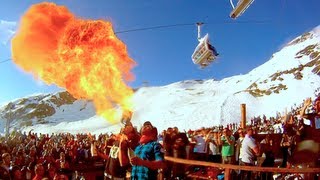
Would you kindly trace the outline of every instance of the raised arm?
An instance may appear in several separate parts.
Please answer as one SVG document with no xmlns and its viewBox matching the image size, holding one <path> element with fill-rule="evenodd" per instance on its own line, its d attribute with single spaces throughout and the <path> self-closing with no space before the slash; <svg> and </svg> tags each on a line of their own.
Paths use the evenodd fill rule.
<svg viewBox="0 0 320 180">
<path fill-rule="evenodd" d="M 162 151 L 162 147 L 158 142 L 154 147 L 154 154 L 155 160 L 152 161 L 148 160 L 144 160 L 138 157 L 135 157 L 131 158 L 131 163 L 134 165 L 140 166 L 144 166 L 150 169 L 155 170 L 159 169 L 163 169 L 165 168 L 164 155 Z"/>
<path fill-rule="evenodd" d="M 138 166 L 144 166 L 148 168 L 153 170 L 162 169 L 165 167 L 165 162 L 162 160 L 148 161 L 150 160 L 143 160 L 137 157 L 133 157 L 131 160 L 131 163 Z"/>
<path fill-rule="evenodd" d="M 256 156 L 260 156 L 260 150 L 259 145 L 256 145 L 256 146 L 252 148 L 252 149 Z"/>
<path fill-rule="evenodd" d="M 307 98 L 304 102 L 304 104 L 300 112 L 300 116 L 303 117 L 305 116 L 305 111 L 307 108 L 312 102 L 311 98 Z"/>
<path fill-rule="evenodd" d="M 130 160 L 129 161 L 128 152 L 128 147 L 127 136 L 123 134 L 122 133 L 120 140 L 119 149 L 120 147 L 119 152 L 119 161 L 121 166 L 123 167 L 128 165 Z"/>
</svg>

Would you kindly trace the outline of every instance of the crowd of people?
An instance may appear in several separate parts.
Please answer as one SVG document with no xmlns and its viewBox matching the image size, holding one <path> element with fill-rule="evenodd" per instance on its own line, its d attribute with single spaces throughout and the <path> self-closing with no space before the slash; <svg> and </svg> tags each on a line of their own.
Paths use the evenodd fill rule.
<svg viewBox="0 0 320 180">
<path fill-rule="evenodd" d="M 24 180 L 25 179 L 39 180 L 46 179 L 64 180 L 71 179 L 86 179 L 82 172 L 93 167 L 99 168 L 99 161 L 104 165 L 105 172 L 100 176 L 95 175 L 88 178 L 103 179 L 125 179 L 129 170 L 131 179 L 152 179 L 157 178 L 158 173 L 158 169 L 165 169 L 163 147 L 157 140 L 157 128 L 153 127 L 150 122 L 145 122 L 140 131 L 133 127 L 131 122 L 126 122 L 124 127 L 118 134 L 100 134 L 99 136 L 88 134 L 78 134 L 74 135 L 69 133 L 51 134 L 38 134 L 31 131 L 28 133 L 13 132 L 7 139 L 1 137 L 0 149 L 1 155 L 0 178 L 5 180 L 18 179 Z"/>
<path fill-rule="evenodd" d="M 98 135 L 61 133 L 57 134 L 38 134 L 32 131 L 28 132 L 14 132 L 8 137 L 1 137 L 0 150 L 1 156 L 0 179 L 24 179 L 28 180 L 57 179 L 85 179 L 84 171 L 90 167 L 102 167 L 104 171 L 103 175 L 94 177 L 97 179 L 157 179 L 161 173 L 163 179 L 186 179 L 191 175 L 196 173 L 214 179 L 223 174 L 223 169 L 179 164 L 164 160 L 166 155 L 177 158 L 188 159 L 218 163 L 239 165 L 289 168 L 293 166 L 306 167 L 319 167 L 319 150 L 310 145 L 313 134 L 319 133 L 318 124 L 320 112 L 320 96 L 314 102 L 309 97 L 300 107 L 293 109 L 284 116 L 273 117 L 269 118 L 265 116 L 253 118 L 246 127 L 239 127 L 238 124 L 232 123 L 225 126 L 217 126 L 195 130 L 181 131 L 176 127 L 170 127 L 160 133 L 150 121 L 146 121 L 139 131 L 130 121 L 125 121 L 123 127 L 119 133 L 113 134 L 102 134 Z M 249 171 L 232 171 L 232 178 L 241 179 L 251 179 L 255 178 L 268 179 L 276 178 L 274 173 L 258 173 L 253 174 Z M 307 109 L 312 106 L 311 111 Z M 313 174 L 314 178 L 319 176 Z"/>
</svg>

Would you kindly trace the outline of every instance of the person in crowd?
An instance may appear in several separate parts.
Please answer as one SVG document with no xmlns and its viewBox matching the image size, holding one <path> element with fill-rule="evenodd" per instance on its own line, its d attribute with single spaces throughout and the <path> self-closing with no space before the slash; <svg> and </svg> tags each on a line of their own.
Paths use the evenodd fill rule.
<svg viewBox="0 0 320 180">
<path fill-rule="evenodd" d="M 235 145 L 235 158 L 236 164 L 240 164 L 241 159 L 239 158 L 240 154 L 240 149 L 242 145 L 242 142 L 245 136 L 243 128 L 239 128 L 237 132 L 239 133 L 237 133 L 239 137 L 236 142 Z"/>
<path fill-rule="evenodd" d="M 158 134 L 157 140 L 163 147 L 164 145 L 163 141 L 166 133 L 166 130 L 163 130 L 160 134 Z"/>
<path fill-rule="evenodd" d="M 13 164 L 16 166 L 22 167 L 24 165 L 25 161 L 25 154 L 23 148 L 19 148 L 17 154 L 16 152 L 16 156 L 13 161 Z"/>
<path fill-rule="evenodd" d="M 24 172 L 23 170 L 26 180 L 31 180 L 35 173 L 34 170 L 33 166 L 34 168 L 34 166 L 32 162 L 31 161 L 28 165 L 28 166 L 25 167 Z"/>
<path fill-rule="evenodd" d="M 254 166 L 254 162 L 255 156 L 259 156 L 260 152 L 259 147 L 255 140 L 252 136 L 253 134 L 253 130 L 251 126 L 248 126 L 246 130 L 246 134 L 242 142 L 242 145 L 240 149 L 240 154 L 239 158 L 241 159 L 240 164 L 241 165 L 250 166 Z M 240 173 L 240 179 L 242 180 L 246 180 L 251 179 L 251 171 L 243 171 L 243 169 Z"/>
<path fill-rule="evenodd" d="M 112 147 L 117 138 L 116 134 L 111 133 L 106 143 L 106 147 L 105 152 L 104 154 L 109 155 L 111 147 Z"/>
<path fill-rule="evenodd" d="M 49 163 L 47 169 L 47 175 L 49 180 L 53 180 L 57 172 L 57 170 L 54 163 Z"/>
<path fill-rule="evenodd" d="M 53 157 L 49 152 L 50 151 L 44 151 L 43 154 L 43 156 L 39 158 L 37 163 L 41 163 L 42 164 L 46 167 L 47 167 L 47 165 L 51 163 L 55 163 L 55 159 Z"/>
<path fill-rule="evenodd" d="M 224 128 L 222 134 L 221 138 L 220 139 L 220 143 L 219 143 L 222 147 L 221 151 L 222 159 L 222 163 L 225 164 L 234 164 L 234 150 L 235 140 L 234 136 L 230 135 L 233 133 L 227 128 Z"/>
<path fill-rule="evenodd" d="M 173 156 L 173 146 L 172 137 L 175 135 L 172 127 L 168 127 L 163 136 L 163 144 L 165 156 Z M 166 167 L 163 171 L 164 178 L 169 179 L 171 178 L 172 173 L 172 169 L 173 163 L 170 161 L 166 161 Z"/>
<path fill-rule="evenodd" d="M 294 116 L 290 113 L 286 115 L 285 118 L 286 119 L 284 123 L 284 130 L 288 135 L 290 137 L 294 136 L 296 133 L 295 127 Z"/>
<path fill-rule="evenodd" d="M 192 137 L 194 143 L 195 141 L 194 152 L 194 159 L 202 161 L 206 161 L 207 157 L 207 145 L 205 139 L 205 132 L 204 128 L 200 128 L 202 129 L 195 131 L 195 136 Z"/>
<path fill-rule="evenodd" d="M 220 150 L 218 142 L 218 131 L 219 130 L 215 129 L 211 131 L 210 132 L 206 137 L 206 142 L 207 142 L 209 147 L 208 150 L 209 150 L 208 155 L 208 161 L 211 162 L 217 163 L 221 163 L 221 157 Z"/>
<path fill-rule="evenodd" d="M 173 147 L 173 157 L 182 158 L 186 158 L 187 156 L 186 147 L 189 143 L 188 137 L 187 136 L 185 132 L 180 132 L 178 128 L 176 126 L 174 129 L 174 132 L 171 138 Z"/>
<path fill-rule="evenodd" d="M 55 141 L 54 146 L 52 150 L 52 154 L 54 158 L 55 159 L 59 159 L 60 157 L 60 153 L 63 152 L 64 152 L 64 150 L 62 146 L 62 143 L 60 142 L 56 142 Z"/>
<path fill-rule="evenodd" d="M 289 149 L 291 146 L 291 139 L 287 133 L 288 132 L 284 132 L 282 136 L 282 138 L 280 144 L 282 153 L 282 157 L 283 159 L 282 163 L 280 167 L 287 167 L 288 158 L 290 149 Z"/>
<path fill-rule="evenodd" d="M 122 167 L 120 163 L 119 156 L 123 154 L 124 153 L 120 152 L 120 142 L 121 134 L 117 134 L 114 139 L 112 147 L 111 147 L 108 155 L 107 155 L 103 152 L 102 152 L 97 149 L 96 150 L 98 156 L 106 160 L 105 170 L 104 175 L 104 179 L 107 180 L 114 180 L 112 179 L 124 180 L 126 176 L 126 167 Z M 124 156 L 129 156 L 127 155 L 126 155 Z M 122 157 L 123 159 L 125 158 L 123 157 Z"/>
<path fill-rule="evenodd" d="M 66 159 L 65 153 L 63 152 L 60 153 L 60 158 L 55 161 L 56 165 L 57 168 L 60 169 L 70 169 L 70 164 Z"/>
<path fill-rule="evenodd" d="M 29 149 L 29 153 L 26 157 L 26 163 L 28 166 L 31 162 L 32 165 L 35 165 L 37 162 L 39 158 L 37 154 L 36 146 L 34 145 Z"/>
<path fill-rule="evenodd" d="M 69 146 L 68 147 L 70 148 L 67 148 L 66 155 L 66 156 L 70 163 L 74 164 L 75 163 L 77 158 L 76 159 L 77 150 L 77 146 L 72 144 Z"/>
<path fill-rule="evenodd" d="M 182 132 L 181 133 L 177 127 L 174 127 L 174 133 L 171 139 L 172 139 L 173 155 L 173 157 L 178 158 L 186 159 L 187 157 L 187 153 L 186 148 L 189 143 L 188 137 L 187 137 L 186 133 Z M 172 169 L 172 173 L 173 177 L 177 178 L 184 179 L 185 171 L 185 166 L 182 164 L 173 163 Z"/>
<path fill-rule="evenodd" d="M 43 165 L 41 164 L 36 164 L 34 171 L 35 171 L 35 175 L 32 180 L 43 180 L 41 179 L 45 178 L 45 169 Z"/>
<path fill-rule="evenodd" d="M 318 96 L 318 98 L 317 96 L 312 104 L 312 100 L 311 98 L 307 98 L 304 102 L 303 106 L 300 112 L 300 115 L 303 117 L 312 119 L 314 117 L 320 116 L 320 96 Z M 311 112 L 307 113 L 306 110 L 309 106 L 312 106 L 312 108 Z"/>
<path fill-rule="evenodd" d="M 69 180 L 68 176 L 64 175 L 66 174 L 57 173 L 54 178 L 53 180 Z"/>
<path fill-rule="evenodd" d="M 163 142 L 163 146 L 165 150 L 165 155 L 167 156 L 171 156 L 173 155 L 172 150 L 172 144 L 173 146 L 172 138 L 171 138 L 173 135 L 173 129 L 174 128 L 170 127 L 169 128 L 168 127 L 164 136 Z"/>
<path fill-rule="evenodd" d="M 11 178 L 10 173 L 9 169 L 10 170 L 11 155 L 8 153 L 3 153 L 1 157 L 2 157 L 2 162 L 0 168 L 0 177 L 2 177 L 4 179 L 8 179 L 10 180 Z"/>
<path fill-rule="evenodd" d="M 157 128 L 152 126 L 151 122 L 147 121 L 143 125 L 141 129 L 141 137 L 138 145 L 135 150 L 134 155 L 135 156 L 130 159 L 131 164 L 133 165 L 132 170 L 131 179 L 134 180 L 142 180 L 157 179 L 158 171 L 160 169 L 161 169 L 165 168 L 164 157 L 164 152 L 163 148 L 160 143 L 158 143 L 156 139 L 157 135 Z"/>
<path fill-rule="evenodd" d="M 140 136 L 137 131 L 133 126 L 131 122 L 129 121 L 127 121 L 124 128 L 123 129 L 121 134 L 120 134 L 119 153 L 119 161 L 121 168 L 125 170 L 126 173 L 130 175 L 131 173 L 132 168 L 130 162 L 131 154 L 132 156 L 135 149 L 138 145 L 139 144 Z"/>
<path fill-rule="evenodd" d="M 309 121 L 308 126 L 304 126 L 307 128 L 304 130 L 311 132 L 310 134 L 309 132 L 307 137 L 306 135 L 304 139 L 313 139 L 312 135 L 320 135 L 319 128 L 320 130 L 320 96 L 319 96 L 314 100 L 313 104 L 311 98 L 307 98 L 304 102 L 303 106 L 301 109 L 300 113 L 300 117 L 305 118 L 306 121 Z M 309 112 L 305 111 L 310 107 L 311 107 L 311 110 Z"/>
<path fill-rule="evenodd" d="M 261 165 L 263 167 L 274 167 L 275 161 L 274 145 L 273 141 L 268 133 L 265 138 L 260 142 L 260 149 L 261 153 L 264 158 L 264 159 Z M 271 172 L 266 173 L 264 172 L 262 173 L 261 174 L 261 178 L 264 180 L 269 180 L 273 179 L 272 174 Z"/>
<path fill-rule="evenodd" d="M 10 175 L 12 180 L 24 180 L 23 176 L 22 178 L 22 173 L 20 167 L 18 166 L 14 166 L 10 168 Z"/>
<path fill-rule="evenodd" d="M 87 154 L 86 156 L 87 153 L 85 147 L 84 149 L 84 144 L 81 142 L 79 142 L 79 147 L 77 148 L 76 157 L 76 162 L 80 163 L 84 163 L 86 161 L 87 157 L 86 158 Z"/>
<path fill-rule="evenodd" d="M 298 121 L 297 130 L 297 137 L 298 135 L 297 143 L 298 143 L 303 139 L 305 138 L 305 133 L 306 135 L 305 130 L 305 126 L 303 122 L 303 119 L 299 117 Z"/>
</svg>

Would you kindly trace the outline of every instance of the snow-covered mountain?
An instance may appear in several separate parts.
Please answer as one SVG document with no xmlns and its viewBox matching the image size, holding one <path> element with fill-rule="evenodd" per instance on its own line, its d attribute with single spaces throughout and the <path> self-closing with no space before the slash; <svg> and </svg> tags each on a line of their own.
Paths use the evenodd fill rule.
<svg viewBox="0 0 320 180">
<path fill-rule="evenodd" d="M 143 87 L 136 90 L 134 96 L 134 113 L 132 119 L 132 123 L 139 128 L 146 120 L 150 121 L 160 130 L 175 126 L 182 130 L 194 129 L 229 123 L 238 123 L 241 117 L 240 104 L 246 104 L 247 110 L 247 119 L 257 115 L 275 116 L 277 112 L 282 112 L 302 103 L 305 98 L 315 96 L 315 92 L 319 92 L 320 88 L 320 25 L 314 29 L 294 39 L 279 51 L 273 54 L 270 60 L 246 74 L 234 76 L 217 81 L 213 79 L 201 80 L 187 80 L 159 87 Z M 2 119 L 0 123 L 1 131 L 5 126 L 6 119 L 10 119 L 10 129 L 33 130 L 37 132 L 47 133 L 56 132 L 86 133 L 87 132 L 96 133 L 118 131 L 122 124 L 111 125 L 103 118 L 96 116 L 92 102 L 83 100 L 76 100 L 68 92 L 58 92 L 54 94 L 40 94 L 15 100 L 1 107 L 0 112 Z"/>
</svg>

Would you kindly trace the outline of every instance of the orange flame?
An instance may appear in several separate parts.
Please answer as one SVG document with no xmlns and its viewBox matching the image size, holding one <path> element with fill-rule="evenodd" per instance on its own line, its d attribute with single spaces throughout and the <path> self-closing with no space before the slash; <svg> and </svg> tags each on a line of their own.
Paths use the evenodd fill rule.
<svg viewBox="0 0 320 180">
<path fill-rule="evenodd" d="M 31 73 L 37 78 L 41 79 L 48 84 L 55 84 L 60 87 L 64 88 L 76 98 L 82 98 L 92 100 L 95 105 L 97 113 L 111 122 L 115 124 L 119 116 L 114 107 L 119 106 L 125 112 L 132 110 L 132 101 L 133 90 L 127 86 L 125 82 L 134 80 L 131 70 L 136 64 L 128 55 L 125 44 L 118 39 L 113 31 L 111 23 L 101 20 L 83 20 L 75 17 L 66 7 L 47 2 L 31 6 L 21 19 L 21 23 L 16 35 L 12 40 L 12 58 L 16 64 L 26 71 Z"/>
</svg>

